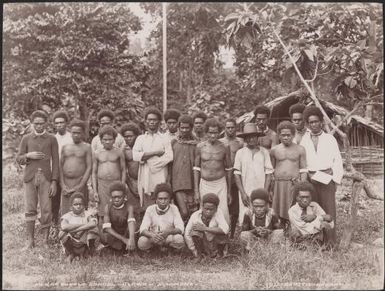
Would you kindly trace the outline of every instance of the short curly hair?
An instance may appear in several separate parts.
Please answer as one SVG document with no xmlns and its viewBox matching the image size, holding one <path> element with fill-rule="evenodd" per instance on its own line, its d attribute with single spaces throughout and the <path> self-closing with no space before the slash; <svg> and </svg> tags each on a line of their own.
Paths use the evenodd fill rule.
<svg viewBox="0 0 385 291">
<path fill-rule="evenodd" d="M 221 131 L 223 127 L 221 123 L 215 118 L 210 118 L 208 119 L 207 119 L 204 125 L 204 129 L 205 133 L 207 133 L 210 127 L 217 127 L 219 132 Z"/>
<path fill-rule="evenodd" d="M 193 118 L 191 116 L 187 115 L 181 115 L 178 120 L 178 127 L 179 127 L 181 123 L 185 123 L 189 124 L 192 129 L 193 125 Z"/>
<path fill-rule="evenodd" d="M 67 122 L 69 121 L 69 117 L 67 112 L 63 110 L 58 110 L 60 111 L 56 111 L 53 115 L 53 119 L 52 119 L 55 123 L 55 119 L 58 118 L 64 118 L 66 123 Z"/>
<path fill-rule="evenodd" d="M 79 127 L 82 128 L 83 131 L 87 130 L 86 129 L 86 124 L 83 120 L 77 119 L 73 119 L 70 124 L 69 128 L 75 127 Z"/>
<path fill-rule="evenodd" d="M 46 123 L 48 120 L 48 115 L 45 111 L 41 110 L 37 110 L 33 112 L 30 117 L 30 119 L 33 123 L 33 120 L 37 117 L 43 118 L 45 121 Z"/>
<path fill-rule="evenodd" d="M 97 116 L 97 120 L 100 121 L 102 118 L 107 116 L 108 117 L 113 121 L 115 117 L 114 113 L 110 110 L 108 109 L 104 109 L 100 111 Z"/>
<path fill-rule="evenodd" d="M 270 115 L 270 110 L 267 106 L 263 105 L 258 105 L 254 110 L 254 115 L 256 116 L 258 114 L 267 114 L 268 118 Z"/>
<path fill-rule="evenodd" d="M 160 122 L 162 119 L 162 115 L 161 111 L 157 108 L 153 106 L 149 106 L 151 107 L 147 107 L 144 111 L 144 119 L 146 120 L 148 115 L 150 114 L 154 114 L 157 115 L 157 116 Z"/>
<path fill-rule="evenodd" d="M 295 125 L 291 122 L 286 120 L 281 122 L 280 122 L 277 127 L 277 134 L 280 134 L 281 130 L 284 129 L 289 129 L 294 136 L 296 130 Z"/>
<path fill-rule="evenodd" d="M 263 200 L 267 203 L 269 200 L 268 192 L 264 189 L 263 188 L 259 188 L 252 191 L 250 197 L 250 201 L 252 202 L 257 199 L 259 199 Z"/>
<path fill-rule="evenodd" d="M 121 136 L 122 135 L 127 131 L 132 131 L 136 136 L 140 135 L 140 129 L 137 124 L 136 124 L 132 122 L 128 122 L 130 123 L 123 124 L 120 129 Z"/>
<path fill-rule="evenodd" d="M 115 181 L 111 183 L 108 189 L 110 194 L 114 191 L 119 191 L 123 192 L 124 196 L 127 194 L 126 191 L 127 188 L 125 184 L 120 181 Z"/>
<path fill-rule="evenodd" d="M 164 119 L 166 122 L 170 119 L 175 119 L 177 122 L 181 114 L 179 110 L 175 109 L 168 109 L 164 114 Z"/>
<path fill-rule="evenodd" d="M 308 122 L 309 117 L 312 116 L 318 116 L 321 122 L 323 121 L 323 115 L 320 109 L 317 107 L 313 105 L 311 106 L 306 107 L 303 113 L 303 117 L 306 123 L 307 122 Z"/>
<path fill-rule="evenodd" d="M 292 117 L 293 114 L 296 113 L 301 113 L 301 115 L 306 107 L 305 105 L 300 103 L 297 103 L 292 105 L 289 108 L 289 115 Z"/>
<path fill-rule="evenodd" d="M 293 186 L 293 195 L 294 199 L 296 199 L 300 191 L 309 191 L 312 197 L 315 190 L 313 186 L 310 182 L 306 181 L 302 181 L 297 183 Z"/>
<path fill-rule="evenodd" d="M 203 123 L 204 122 L 206 121 L 208 117 L 207 114 L 202 111 L 199 111 L 195 113 L 192 118 L 193 118 L 193 121 L 194 123 L 196 118 L 200 118 L 203 119 Z"/>
<path fill-rule="evenodd" d="M 100 129 L 99 134 L 100 139 L 102 139 L 104 135 L 108 134 L 113 136 L 114 139 L 116 139 L 117 135 L 117 131 L 111 126 L 107 125 L 109 126 L 105 126 Z"/>
<path fill-rule="evenodd" d="M 74 199 L 78 198 L 82 199 L 82 202 L 84 206 L 85 204 L 85 197 L 83 193 L 78 191 L 74 192 L 70 197 L 70 205 L 72 205 L 74 200 Z"/>
<path fill-rule="evenodd" d="M 154 195 L 157 199 L 160 192 L 167 192 L 169 194 L 169 198 L 172 199 L 173 197 L 173 193 L 171 185 L 167 183 L 160 183 L 155 186 L 154 193 Z"/>
<path fill-rule="evenodd" d="M 235 126 L 237 125 L 236 120 L 233 118 L 228 118 L 225 120 L 225 124 L 229 122 L 233 123 Z"/>
</svg>

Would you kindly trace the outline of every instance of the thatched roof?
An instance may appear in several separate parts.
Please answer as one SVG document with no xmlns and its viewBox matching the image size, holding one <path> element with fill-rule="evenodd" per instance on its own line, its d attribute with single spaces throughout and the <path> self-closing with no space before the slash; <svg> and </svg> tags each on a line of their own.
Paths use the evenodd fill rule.
<svg viewBox="0 0 385 291">
<path fill-rule="evenodd" d="M 368 130 L 373 132 L 383 137 L 384 135 L 384 129 L 382 125 L 378 124 L 358 115 L 352 115 L 350 119 L 350 123 L 353 120 L 367 128 Z M 296 100 L 298 102 L 298 94 L 288 94 L 290 95 L 282 96 L 278 97 L 266 103 L 265 105 L 272 110 L 275 107 L 279 106 L 283 106 L 287 103 L 291 103 Z M 334 104 L 328 101 L 320 101 L 324 108 L 329 110 L 337 114 L 342 116 L 346 116 L 349 112 L 349 111 L 342 107 Z M 254 117 L 253 111 L 246 113 L 236 119 L 237 123 L 246 123 L 251 121 Z M 314 102 L 311 102 L 307 104 L 308 106 Z"/>
</svg>

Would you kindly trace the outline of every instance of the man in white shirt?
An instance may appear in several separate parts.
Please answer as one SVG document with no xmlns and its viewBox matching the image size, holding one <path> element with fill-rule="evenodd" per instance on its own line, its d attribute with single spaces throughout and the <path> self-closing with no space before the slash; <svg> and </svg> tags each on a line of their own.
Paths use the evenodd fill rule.
<svg viewBox="0 0 385 291">
<path fill-rule="evenodd" d="M 336 140 L 333 135 L 323 132 L 322 128 L 323 116 L 321 110 L 315 106 L 308 106 L 303 113 L 305 122 L 310 131 L 305 133 L 300 144 L 305 148 L 310 181 L 313 185 L 315 190 L 313 200 L 317 202 L 326 213 L 330 214 L 336 223 L 336 202 L 335 198 L 336 184 L 340 184 L 343 176 L 343 164 L 341 154 Z M 336 243 L 336 230 L 334 228 L 326 232 L 326 239 L 328 246 L 333 247 Z"/>
<path fill-rule="evenodd" d="M 69 117 L 66 111 L 61 110 L 55 112 L 53 116 L 53 120 L 56 131 L 55 137 L 58 143 L 59 161 L 61 158 L 61 153 L 63 146 L 69 144 L 73 144 L 72 134 L 67 130 L 67 126 L 69 121 Z M 60 180 L 57 187 L 57 193 L 52 199 L 52 219 L 54 224 L 58 224 L 59 220 L 59 214 L 61 197 L 61 193 Z"/>
<path fill-rule="evenodd" d="M 173 153 L 170 140 L 158 131 L 160 122 L 162 118 L 161 112 L 156 107 L 150 107 L 145 110 L 144 117 L 146 123 L 147 131 L 143 134 L 138 136 L 133 147 L 133 160 L 140 162 L 138 174 L 138 191 L 141 205 L 144 211 L 149 205 L 155 204 L 155 198 L 152 194 L 156 185 L 167 181 L 168 173 L 168 169 L 167 165 L 173 160 Z"/>
<path fill-rule="evenodd" d="M 182 249 L 185 245 L 183 237 L 184 225 L 179 211 L 176 205 L 170 204 L 172 196 L 172 190 L 170 184 L 162 183 L 156 186 L 154 190 L 154 194 L 156 198 L 156 204 L 152 205 L 147 208 L 142 222 L 140 228 L 140 237 L 138 241 L 138 248 L 141 250 L 148 250 L 155 246 L 159 246 L 161 251 L 166 251 L 169 246 L 175 249 Z"/>
</svg>

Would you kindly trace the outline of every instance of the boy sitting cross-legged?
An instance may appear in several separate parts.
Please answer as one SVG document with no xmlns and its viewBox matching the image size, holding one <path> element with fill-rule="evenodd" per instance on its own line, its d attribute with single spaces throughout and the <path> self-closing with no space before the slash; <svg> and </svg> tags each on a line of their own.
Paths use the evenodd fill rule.
<svg viewBox="0 0 385 291">
<path fill-rule="evenodd" d="M 61 221 L 61 230 L 59 234 L 59 238 L 61 243 L 64 248 L 70 263 L 76 256 L 80 257 L 84 257 L 88 251 L 93 252 L 95 245 L 95 241 L 98 237 L 97 220 L 96 216 L 90 211 L 85 211 L 85 198 L 81 192 L 74 192 L 71 197 L 71 210 L 62 216 Z"/>
<path fill-rule="evenodd" d="M 251 202 L 252 210 L 248 210 L 245 214 L 243 219 L 242 230 L 240 234 L 240 240 L 245 246 L 246 251 L 250 251 L 255 242 L 260 239 L 269 239 L 273 241 L 278 241 L 283 234 L 283 230 L 278 228 L 280 227 L 280 223 L 279 219 L 274 212 L 273 209 L 269 208 L 269 198 L 268 193 L 265 189 L 261 188 L 252 191 L 250 197 Z"/>
<path fill-rule="evenodd" d="M 223 252 L 226 244 L 228 241 L 227 235 L 229 231 L 229 226 L 225 219 L 224 215 L 220 209 L 218 209 L 219 201 L 218 196 L 212 193 L 208 193 L 203 196 L 202 201 L 202 208 L 192 214 L 186 227 L 185 236 L 185 240 L 188 247 L 192 252 L 197 261 L 201 260 L 205 254 L 209 255 L 210 257 L 223 256 Z"/>
<path fill-rule="evenodd" d="M 110 202 L 105 207 L 104 222 L 102 226 L 103 230 L 102 238 L 109 248 L 122 253 L 128 251 L 133 251 L 135 248 L 135 226 L 134 209 L 132 201 L 127 201 L 126 189 L 126 185 L 119 181 L 115 181 L 110 185 L 109 190 L 111 197 Z"/>
</svg>

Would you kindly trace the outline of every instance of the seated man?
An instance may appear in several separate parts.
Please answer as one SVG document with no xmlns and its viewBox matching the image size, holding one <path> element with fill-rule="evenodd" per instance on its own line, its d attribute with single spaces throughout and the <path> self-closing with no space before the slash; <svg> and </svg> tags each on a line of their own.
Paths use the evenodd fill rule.
<svg viewBox="0 0 385 291">
<path fill-rule="evenodd" d="M 184 228 L 184 224 L 177 206 L 170 204 L 172 197 L 172 190 L 170 185 L 166 183 L 161 183 L 156 185 L 154 191 L 154 195 L 156 199 L 156 204 L 148 206 L 144 215 L 142 223 L 140 227 L 140 237 L 138 241 L 138 249 L 147 251 L 154 246 L 159 246 L 161 251 L 167 251 L 169 246 L 176 249 L 182 249 L 185 245 L 183 237 Z"/>
<path fill-rule="evenodd" d="M 96 215 L 94 215 L 89 211 L 85 211 L 85 198 L 81 192 L 74 192 L 71 197 L 71 210 L 62 216 L 61 221 L 61 230 L 59 234 L 59 238 L 61 243 L 64 248 L 70 263 L 77 256 L 84 257 L 88 251 L 93 252 L 95 244 L 95 240 L 98 236 L 97 220 Z"/>
<path fill-rule="evenodd" d="M 205 254 L 209 255 L 210 257 L 223 256 L 223 251 L 228 240 L 227 235 L 229 231 L 229 226 L 225 219 L 224 215 L 220 209 L 218 209 L 219 201 L 218 196 L 212 193 L 208 193 L 203 196 L 202 201 L 202 208 L 192 214 L 186 227 L 185 236 L 185 240 L 188 247 L 192 252 L 197 261 L 201 260 Z"/>
<path fill-rule="evenodd" d="M 268 239 L 273 242 L 277 242 L 282 237 L 283 239 L 283 230 L 277 228 L 280 228 L 280 222 L 278 216 L 274 212 L 272 208 L 269 208 L 269 199 L 268 192 L 262 188 L 251 191 L 250 198 L 252 209 L 247 211 L 244 215 L 242 229 L 240 236 L 241 243 L 245 246 L 246 251 L 249 252 L 254 244 L 259 239 Z"/>
<path fill-rule="evenodd" d="M 293 187 L 293 194 L 297 202 L 296 204 L 289 209 L 288 214 L 291 226 L 289 237 L 293 242 L 298 243 L 306 241 L 319 243 L 323 244 L 324 237 L 323 230 L 335 228 L 331 215 L 325 213 L 318 203 L 312 201 L 312 195 L 314 191 L 313 185 L 306 181 L 300 182 Z"/>
<path fill-rule="evenodd" d="M 104 242 L 108 247 L 121 253 L 128 251 L 133 251 L 135 248 L 135 227 L 134 208 L 131 201 L 127 201 L 126 189 L 126 185 L 119 181 L 116 181 L 111 184 L 109 189 L 111 197 L 111 202 L 106 205 L 105 208 L 104 222 L 102 227 L 103 231 L 102 237 Z"/>
</svg>

